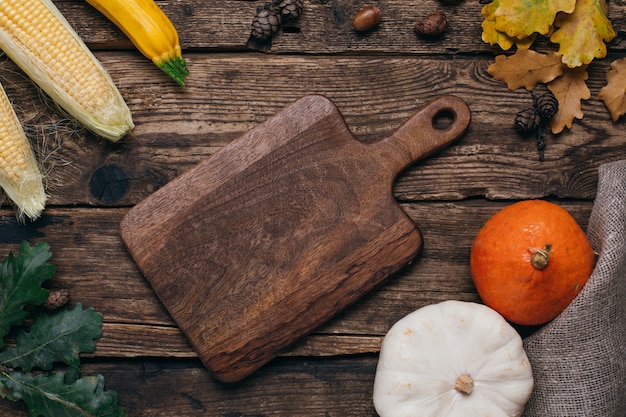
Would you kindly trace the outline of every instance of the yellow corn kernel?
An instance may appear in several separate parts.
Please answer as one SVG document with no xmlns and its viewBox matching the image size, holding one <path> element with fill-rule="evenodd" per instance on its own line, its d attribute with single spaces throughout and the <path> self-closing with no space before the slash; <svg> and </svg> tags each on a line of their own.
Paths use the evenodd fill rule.
<svg viewBox="0 0 626 417">
<path fill-rule="evenodd" d="M 22 221 L 25 215 L 32 219 L 39 217 L 45 206 L 46 198 L 41 174 L 36 159 L 26 135 L 3 89 L 0 85 L 0 186 L 17 207 L 18 218 Z"/>
<path fill-rule="evenodd" d="M 128 133 L 134 126 L 129 108 L 107 72 L 72 28 L 51 0 L 0 0 L 0 48 L 43 90 L 62 108 L 84 126 L 95 133 L 115 142 Z"/>
<path fill-rule="evenodd" d="M 189 73 L 181 51 L 178 34 L 173 24 L 159 6 L 152 0 L 85 0 L 99 11 L 124 32 L 131 41 L 143 55 L 151 60 L 154 64 L 165 72 L 180 85 L 184 87 L 184 80 Z"/>
</svg>

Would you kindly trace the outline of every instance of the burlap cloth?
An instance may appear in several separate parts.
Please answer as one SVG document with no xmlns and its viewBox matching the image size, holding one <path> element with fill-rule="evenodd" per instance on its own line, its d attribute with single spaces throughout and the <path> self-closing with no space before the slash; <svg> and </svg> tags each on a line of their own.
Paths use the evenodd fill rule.
<svg viewBox="0 0 626 417">
<path fill-rule="evenodd" d="M 594 249 L 598 254 L 597 263 L 589 280 L 577 297 L 557 318 L 524 340 L 524 345 L 533 369 L 535 388 L 524 412 L 523 417 L 626 417 L 626 160 L 604 164 L 599 168 L 598 189 L 588 225 L 587 234 Z"/>
</svg>

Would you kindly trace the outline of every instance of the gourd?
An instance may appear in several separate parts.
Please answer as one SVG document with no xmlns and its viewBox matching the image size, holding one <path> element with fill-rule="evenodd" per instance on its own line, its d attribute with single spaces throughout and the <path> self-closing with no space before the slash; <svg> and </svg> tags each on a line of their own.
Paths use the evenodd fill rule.
<svg viewBox="0 0 626 417">
<path fill-rule="evenodd" d="M 373 400 L 375 408 L 380 417 L 465 417 L 513 417 L 520 416 L 534 386 L 531 366 L 524 351 L 521 337 L 501 315 L 487 306 L 478 303 L 450 300 L 420 308 L 401 319 L 392 326 L 382 343 L 374 381 Z"/>
<path fill-rule="evenodd" d="M 595 255 L 586 235 L 572 216 L 559 205 L 542 200 L 524 200 L 508 206 L 493 215 L 475 236 L 470 255 L 470 268 L 475 286 L 484 303 L 497 311 L 509 321 L 522 325 L 541 325 L 553 319 L 564 310 L 581 290 L 590 276 L 595 263 Z"/>
<path fill-rule="evenodd" d="M 87 0 L 87 2 L 99 11 L 118 27 L 131 41 L 143 55 L 151 60 L 155 65 L 166 73 L 181 86 L 185 86 L 185 79 L 189 73 L 187 69 L 186 62 L 183 58 L 177 30 L 169 18 L 153 0 Z"/>
</svg>

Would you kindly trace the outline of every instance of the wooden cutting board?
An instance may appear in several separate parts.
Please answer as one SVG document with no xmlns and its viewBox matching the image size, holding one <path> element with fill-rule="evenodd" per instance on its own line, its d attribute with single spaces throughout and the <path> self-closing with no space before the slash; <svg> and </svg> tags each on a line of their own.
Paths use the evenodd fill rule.
<svg viewBox="0 0 626 417">
<path fill-rule="evenodd" d="M 282 350 L 358 299 L 412 260 L 422 247 L 422 237 L 414 222 L 403 212 L 393 197 L 392 186 L 396 176 L 410 164 L 448 145 L 463 134 L 470 122 L 470 111 L 462 100 L 453 96 L 440 97 L 420 109 L 390 136 L 374 143 L 360 142 L 352 136 L 340 112 L 332 102 L 322 96 L 312 95 L 300 99 L 196 166 L 170 182 L 130 210 L 120 224 L 121 236 L 131 255 L 202 361 L 215 378 L 227 382 L 241 380 L 273 358 Z M 434 123 L 442 118 L 448 122 L 442 127 Z"/>
</svg>

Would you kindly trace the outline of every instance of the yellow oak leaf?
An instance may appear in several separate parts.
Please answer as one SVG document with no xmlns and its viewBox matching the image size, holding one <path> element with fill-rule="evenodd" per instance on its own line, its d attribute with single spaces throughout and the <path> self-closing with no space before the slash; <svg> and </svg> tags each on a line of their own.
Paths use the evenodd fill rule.
<svg viewBox="0 0 626 417">
<path fill-rule="evenodd" d="M 514 90 L 521 87 L 525 87 L 529 91 L 533 89 L 537 83 L 549 83 L 561 75 L 564 67 L 561 61 L 561 56 L 555 52 L 551 52 L 544 54 L 536 52 L 530 49 L 518 49 L 512 56 L 499 55 L 495 58 L 495 62 L 488 67 L 487 71 L 497 80 L 506 82 L 509 89 Z"/>
<path fill-rule="evenodd" d="M 576 68 L 565 67 L 561 76 L 548 84 L 548 88 L 555 96 L 559 104 L 559 108 L 557 114 L 552 117 L 550 121 L 550 126 L 552 133 L 556 134 L 561 132 L 566 127 L 571 129 L 574 119 L 583 119 L 583 113 L 581 105 L 581 100 L 586 100 L 591 97 L 591 93 L 585 82 L 588 77 L 587 68 L 586 64 Z"/>
<path fill-rule="evenodd" d="M 611 70 L 608 71 L 606 76 L 607 84 L 600 89 L 598 96 L 605 104 L 610 114 L 613 121 L 617 121 L 622 115 L 626 113 L 626 58 L 622 58 L 611 63 Z"/>
<path fill-rule="evenodd" d="M 494 14 L 499 4 L 499 0 L 493 0 L 492 2 L 484 6 L 481 12 L 483 19 L 481 26 L 483 30 L 482 35 L 482 39 L 483 41 L 492 45 L 498 44 L 503 50 L 509 50 L 515 43 L 514 39 L 502 32 L 497 31 L 495 26 L 496 26 L 495 18 Z"/>
<path fill-rule="evenodd" d="M 524 39 L 519 39 L 515 42 L 517 47 L 521 49 L 527 49 L 531 47 L 536 37 L 536 35 L 534 34 Z"/>
<path fill-rule="evenodd" d="M 496 28 L 494 13 L 498 6 L 498 0 L 494 0 L 482 8 L 483 21 L 481 26 L 483 30 L 482 35 L 482 39 L 483 41 L 492 45 L 498 44 L 502 50 L 509 50 L 514 44 L 519 48 L 529 48 L 535 40 L 536 34 L 531 35 L 525 38 L 521 39 L 512 38 L 505 33 L 497 31 Z"/>
<path fill-rule="evenodd" d="M 496 31 L 505 33 L 512 38 L 523 39 L 535 33 L 546 35 L 550 31 L 558 12 L 562 12 L 569 13 L 573 12 L 576 5 L 576 0 L 499 0 L 498 6 L 493 13 Z"/>
<path fill-rule="evenodd" d="M 563 63 L 572 68 L 588 64 L 595 58 L 602 58 L 606 56 L 607 50 L 605 43 L 611 41 L 616 35 L 611 23 L 607 17 L 608 9 L 606 0 L 577 0 L 575 9 L 572 14 L 559 13 L 554 23 L 557 28 L 550 37 L 551 41 L 559 44 L 559 53 L 563 58 Z"/>
</svg>

